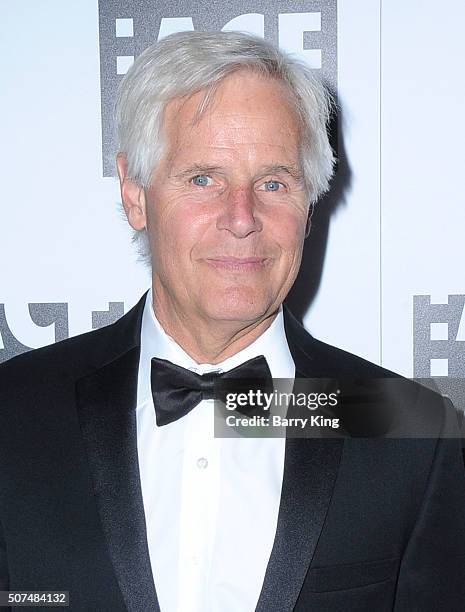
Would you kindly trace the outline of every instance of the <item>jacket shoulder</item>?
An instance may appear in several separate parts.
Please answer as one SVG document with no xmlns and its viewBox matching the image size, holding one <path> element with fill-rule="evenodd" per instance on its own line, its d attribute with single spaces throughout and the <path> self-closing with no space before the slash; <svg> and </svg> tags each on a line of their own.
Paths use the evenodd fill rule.
<svg viewBox="0 0 465 612">
<path fill-rule="evenodd" d="M 401 377 L 401 375 L 369 361 L 359 356 L 314 338 L 286 307 L 284 318 L 287 338 L 298 369 L 305 369 L 298 365 L 304 365 L 315 377 L 350 377 L 354 376 L 372 378 L 390 378 Z"/>
<path fill-rule="evenodd" d="M 106 327 L 88 332 L 39 348 L 22 353 L 0 364 L 0 383 L 3 388 L 5 381 L 9 386 L 21 383 L 30 384 L 33 380 L 67 377 L 70 372 L 78 373 L 86 369 L 86 365 L 89 360 L 89 356 L 93 354 L 96 347 L 100 345 L 108 332 Z"/>
<path fill-rule="evenodd" d="M 47 346 L 31 350 L 14 357 L 0 365 L 0 394 L 8 390 L 17 390 L 21 388 L 32 388 L 43 385 L 50 386 L 61 381 L 80 378 L 92 370 L 111 361 L 139 343 L 140 327 L 145 296 L 129 311 L 115 322 L 107 326 L 78 335 Z"/>
<path fill-rule="evenodd" d="M 312 337 L 313 343 L 313 350 L 317 359 L 323 359 L 328 361 L 337 365 L 342 375 L 366 376 L 372 378 L 401 378 L 400 374 L 385 368 L 357 355 Z"/>
<path fill-rule="evenodd" d="M 437 391 L 409 378 L 371 362 L 359 356 L 314 338 L 292 314 L 287 310 L 285 321 L 288 342 L 296 364 L 296 370 L 308 378 L 320 378 L 340 381 L 341 394 L 345 390 L 346 402 L 343 410 L 359 405 L 359 400 L 363 395 L 365 402 L 373 397 L 381 408 L 385 405 L 398 406 L 404 423 L 407 417 L 409 430 L 419 438 L 420 433 L 433 438 L 447 420 L 454 431 L 459 421 L 458 414 L 451 402 Z M 375 391 L 377 395 L 369 395 Z"/>
</svg>

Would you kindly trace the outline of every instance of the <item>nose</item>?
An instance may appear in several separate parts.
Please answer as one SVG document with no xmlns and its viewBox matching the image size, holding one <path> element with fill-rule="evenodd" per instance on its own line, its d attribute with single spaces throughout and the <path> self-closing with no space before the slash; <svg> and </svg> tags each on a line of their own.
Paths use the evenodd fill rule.
<svg viewBox="0 0 465 612">
<path fill-rule="evenodd" d="M 226 229 L 238 238 L 244 238 L 250 234 L 257 231 L 261 231 L 262 227 L 262 223 L 257 214 L 257 204 L 255 196 L 251 188 L 243 186 L 239 186 L 230 190 L 225 200 L 224 206 L 217 220 L 217 229 Z"/>
</svg>

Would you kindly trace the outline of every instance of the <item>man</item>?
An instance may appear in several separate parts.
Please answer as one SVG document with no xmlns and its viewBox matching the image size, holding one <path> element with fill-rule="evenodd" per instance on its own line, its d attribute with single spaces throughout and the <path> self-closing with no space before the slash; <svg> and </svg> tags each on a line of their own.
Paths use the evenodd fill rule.
<svg viewBox="0 0 465 612">
<path fill-rule="evenodd" d="M 413 385 L 409 390 L 410 413 L 419 420 L 423 403 L 434 407 L 438 422 L 436 436 L 418 440 L 305 437 L 214 437 L 211 383 L 229 372 L 272 374 L 273 379 L 384 378 L 394 374 L 312 338 L 282 304 L 296 277 L 310 223 L 310 207 L 327 188 L 334 163 L 326 132 L 329 105 L 323 89 L 307 68 L 264 41 L 243 33 L 185 33 L 171 35 L 144 51 L 123 80 L 118 96 L 117 115 L 120 146 L 117 162 L 123 204 L 131 226 L 149 247 L 152 275 L 152 290 L 127 314 L 111 326 L 17 357 L 1 367 L 0 548 L 0 585 L 5 590 L 69 590 L 71 610 L 214 612 L 367 611 L 462 610 L 465 605 L 465 491 L 459 441 L 443 436 L 445 416 L 438 397 Z"/>
</svg>

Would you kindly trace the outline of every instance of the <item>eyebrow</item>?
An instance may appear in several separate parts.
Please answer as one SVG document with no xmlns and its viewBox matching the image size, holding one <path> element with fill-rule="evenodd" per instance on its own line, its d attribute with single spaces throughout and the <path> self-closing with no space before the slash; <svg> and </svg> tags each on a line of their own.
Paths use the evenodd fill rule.
<svg viewBox="0 0 465 612">
<path fill-rule="evenodd" d="M 271 174 L 288 174 L 298 182 L 301 182 L 303 179 L 303 175 L 301 171 L 297 166 L 293 165 L 288 165 L 272 164 L 274 165 L 265 166 L 263 169 L 262 175 Z"/>
<path fill-rule="evenodd" d="M 206 174 L 223 170 L 220 166 L 217 166 L 200 163 L 196 163 L 183 170 L 179 173 L 170 175 L 170 177 L 177 178 L 184 178 L 192 175 L 199 174 Z"/>
<path fill-rule="evenodd" d="M 303 175 L 301 171 L 297 166 L 293 165 L 272 164 L 272 165 L 263 166 L 258 176 L 264 176 L 270 174 L 287 174 L 293 178 L 298 182 L 303 182 Z M 170 177 L 177 178 L 185 178 L 197 174 L 206 174 L 224 171 L 224 167 L 201 163 L 196 163 L 176 174 L 170 175 Z"/>
</svg>

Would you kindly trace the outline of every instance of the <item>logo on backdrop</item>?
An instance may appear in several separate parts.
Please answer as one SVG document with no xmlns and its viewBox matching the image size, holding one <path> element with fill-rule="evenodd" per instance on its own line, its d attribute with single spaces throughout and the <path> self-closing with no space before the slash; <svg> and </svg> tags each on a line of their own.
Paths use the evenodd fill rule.
<svg viewBox="0 0 465 612">
<path fill-rule="evenodd" d="M 431 295 L 416 295 L 413 299 L 413 319 L 414 377 L 421 380 L 428 386 L 450 398 L 457 410 L 464 412 L 465 408 L 465 295 L 449 295 L 446 303 L 431 303 Z"/>
<path fill-rule="evenodd" d="M 34 327 L 44 328 L 53 326 L 52 335 L 49 340 L 48 344 L 63 340 L 69 337 L 68 303 L 28 303 L 28 320 L 22 320 L 16 316 L 8 316 L 8 310 L 5 305 L 0 303 L 0 363 L 5 361 L 21 353 L 28 351 L 38 345 L 31 340 L 34 333 Z M 91 311 L 91 318 L 92 329 L 96 329 L 113 323 L 124 314 L 124 302 L 108 302 L 108 311 Z"/>
<path fill-rule="evenodd" d="M 152 43 L 173 32 L 189 30 L 203 31 L 236 30 L 247 31 L 277 43 L 284 50 L 296 54 L 316 69 L 321 70 L 324 79 L 335 94 L 337 87 L 337 0 L 266 0 L 230 0 L 215 10 L 210 0 L 178 0 L 173 2 L 146 0 L 99 0 L 100 72 L 101 92 L 102 150 L 103 176 L 115 176 L 115 161 L 116 145 L 113 116 L 115 96 L 119 81 L 139 54 Z"/>
<path fill-rule="evenodd" d="M 465 295 L 448 295 L 448 303 L 431 303 L 431 295 L 416 295 L 413 299 L 414 347 L 414 378 L 426 378 L 432 376 L 448 376 L 454 378 L 465 378 L 465 315 L 464 311 Z"/>
</svg>

